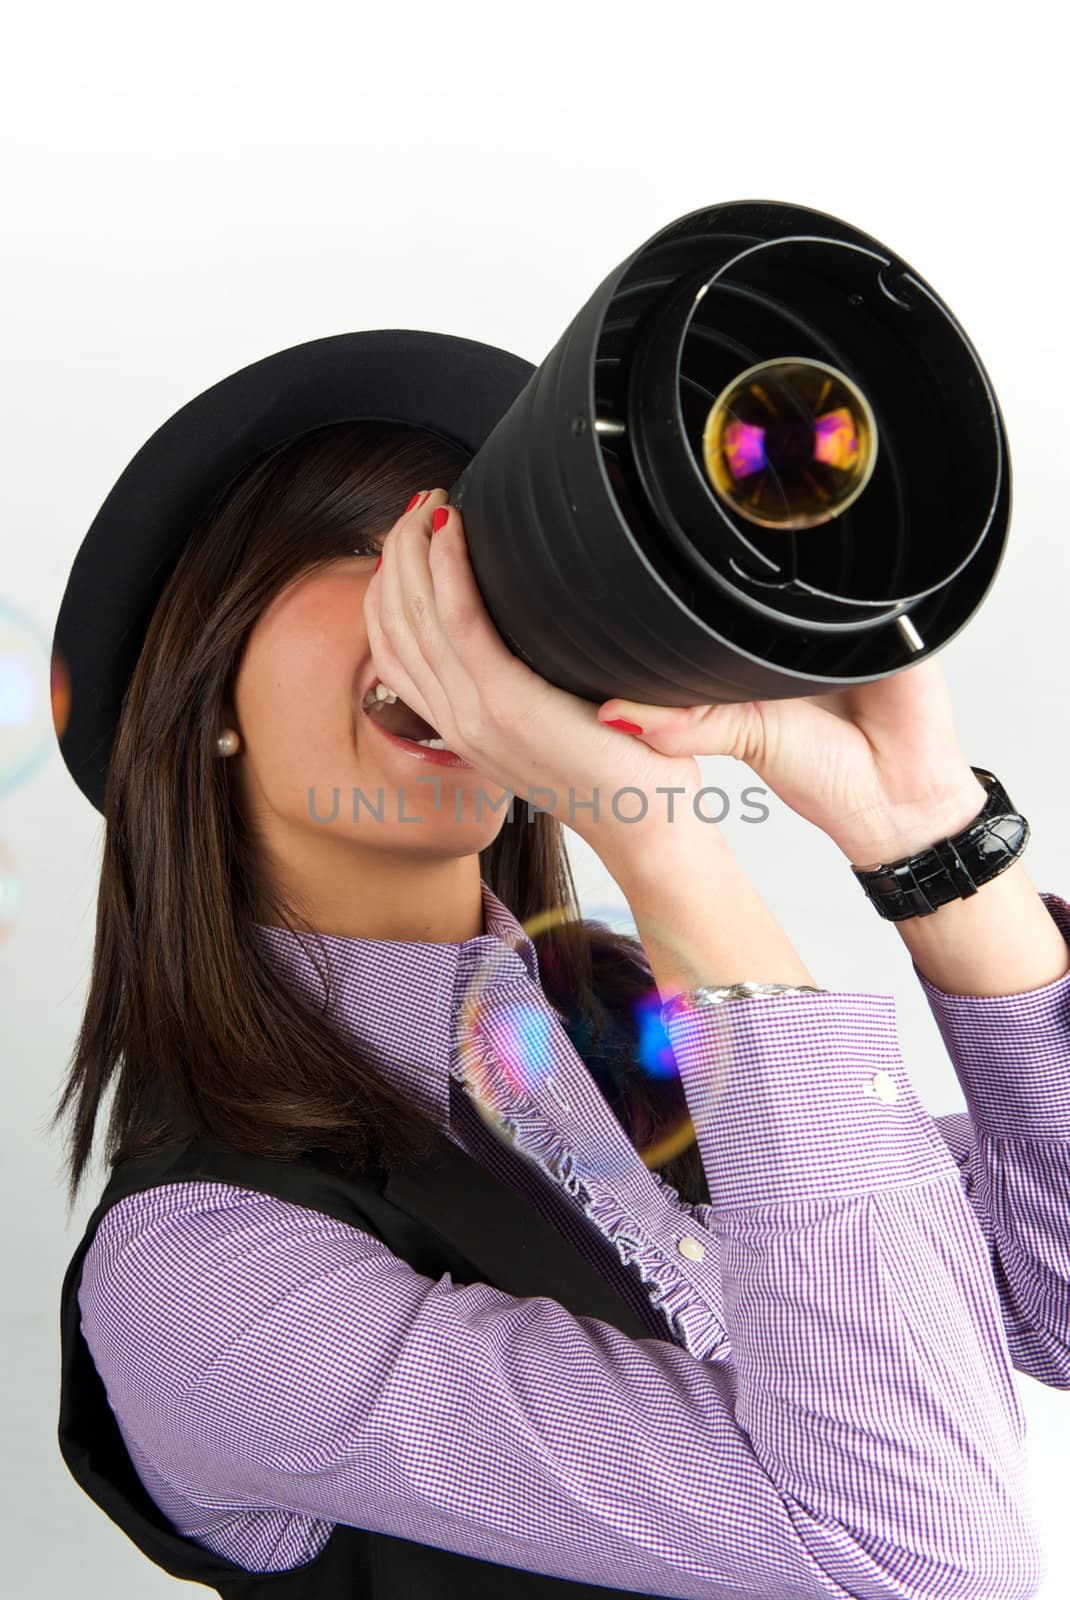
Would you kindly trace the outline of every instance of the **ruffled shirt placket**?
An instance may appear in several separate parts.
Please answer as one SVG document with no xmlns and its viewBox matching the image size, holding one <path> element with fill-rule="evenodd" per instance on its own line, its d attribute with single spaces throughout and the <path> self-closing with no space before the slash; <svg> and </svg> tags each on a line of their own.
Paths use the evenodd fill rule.
<svg viewBox="0 0 1070 1600">
<path fill-rule="evenodd" d="M 497 939 L 488 937 L 467 942 L 455 979 L 456 1028 L 448 1068 L 483 1120 L 576 1205 L 612 1245 L 623 1265 L 637 1271 L 652 1306 L 663 1316 L 673 1340 L 701 1359 L 724 1359 L 731 1348 L 725 1327 L 714 1308 L 721 1300 L 719 1244 L 714 1233 L 644 1161 L 612 1113 L 568 1035 L 519 955 Z"/>
</svg>

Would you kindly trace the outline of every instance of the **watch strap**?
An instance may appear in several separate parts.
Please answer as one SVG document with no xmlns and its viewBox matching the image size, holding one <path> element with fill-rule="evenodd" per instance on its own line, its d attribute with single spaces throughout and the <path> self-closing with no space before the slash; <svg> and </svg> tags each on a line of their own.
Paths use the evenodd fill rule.
<svg viewBox="0 0 1070 1600">
<path fill-rule="evenodd" d="M 972 896 L 979 888 L 1011 866 L 1024 850 L 1030 831 L 1027 819 L 1017 811 L 999 780 L 988 769 L 970 768 L 988 792 L 978 816 L 965 829 L 916 854 L 868 869 L 851 869 L 871 903 L 885 920 L 899 921 L 916 916 L 927 916 L 952 900 Z"/>
</svg>

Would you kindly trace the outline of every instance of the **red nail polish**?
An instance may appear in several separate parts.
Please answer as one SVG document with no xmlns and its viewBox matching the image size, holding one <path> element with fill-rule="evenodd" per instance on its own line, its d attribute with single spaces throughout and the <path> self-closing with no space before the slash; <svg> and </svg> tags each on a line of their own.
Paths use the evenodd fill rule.
<svg viewBox="0 0 1070 1600">
<path fill-rule="evenodd" d="M 441 506 L 434 510 L 432 521 L 432 532 L 438 531 L 447 523 L 449 516 L 449 507 Z"/>
<path fill-rule="evenodd" d="M 377 573 L 382 564 L 382 555 L 380 554 L 377 559 L 376 565 L 374 571 Z"/>
<path fill-rule="evenodd" d="M 603 725 L 616 728 L 631 734 L 640 734 L 644 731 L 640 726 L 626 719 L 614 719 L 612 720 L 607 720 Z"/>
<path fill-rule="evenodd" d="M 420 493 L 418 491 L 411 499 L 405 509 L 405 513 L 411 510 L 416 504 L 420 497 Z"/>
</svg>

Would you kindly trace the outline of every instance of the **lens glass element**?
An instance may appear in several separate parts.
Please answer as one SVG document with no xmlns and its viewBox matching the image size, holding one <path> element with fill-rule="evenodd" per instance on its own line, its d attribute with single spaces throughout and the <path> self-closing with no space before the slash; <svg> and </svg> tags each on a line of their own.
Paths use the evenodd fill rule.
<svg viewBox="0 0 1070 1600">
<path fill-rule="evenodd" d="M 872 410 L 860 389 L 835 367 L 807 358 L 785 358 L 759 363 L 747 369 L 722 391 L 708 413 L 702 434 L 703 464 L 714 492 L 728 510 L 761 527 L 794 530 L 825 523 L 843 512 L 861 493 L 872 474 L 877 456 L 877 432 Z"/>
</svg>

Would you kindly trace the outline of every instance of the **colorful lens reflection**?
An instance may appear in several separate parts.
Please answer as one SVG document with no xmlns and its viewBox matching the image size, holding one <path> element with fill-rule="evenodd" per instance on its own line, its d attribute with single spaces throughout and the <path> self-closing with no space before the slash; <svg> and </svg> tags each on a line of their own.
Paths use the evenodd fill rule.
<svg viewBox="0 0 1070 1600">
<path fill-rule="evenodd" d="M 21 899 L 22 886 L 14 856 L 5 842 L 0 839 L 0 944 L 4 943 L 12 931 L 17 915 Z"/>
<path fill-rule="evenodd" d="M 58 649 L 54 649 L 51 660 L 50 673 L 50 690 L 53 724 L 57 739 L 62 739 L 69 718 L 71 699 L 70 676 L 65 660 Z"/>
<path fill-rule="evenodd" d="M 803 357 L 758 363 L 739 375 L 719 396 L 707 415 L 702 441 L 703 463 L 715 493 L 728 510 L 761 527 L 794 530 L 824 524 L 842 513 L 861 494 L 872 474 L 877 458 L 877 429 L 872 411 L 862 391 L 843 374 L 827 364 Z"/>
<path fill-rule="evenodd" d="M 484 970 L 473 975 L 462 1008 L 459 1031 L 467 1070 L 463 1080 L 467 1094 L 487 1128 L 506 1144 L 513 1142 L 509 1129 L 501 1124 L 517 1101 L 539 1093 L 554 1123 L 554 1101 L 568 1115 L 567 1093 L 556 1070 L 552 1023 L 543 1010 L 524 997 L 522 985 L 512 996 L 503 996 L 495 981 L 496 961 L 491 954 Z M 694 1143 L 694 1129 L 672 1048 L 660 1020 L 661 997 L 656 990 L 633 1001 L 632 1012 L 638 1035 L 636 1057 L 626 1076 L 626 1087 L 640 1077 L 648 1080 L 647 1100 L 656 1120 L 640 1139 L 630 1132 L 631 1146 L 649 1168 L 658 1169 Z M 635 921 L 626 905 L 585 905 L 584 922 L 636 937 Z M 602 1177 L 625 1177 L 632 1158 L 626 1147 L 598 1157 L 596 1170 Z M 607 1058 L 593 1057 L 589 1072 L 606 1098 L 615 1097 L 620 1085 Z M 529 938 L 568 918 L 564 908 L 553 908 L 529 919 L 523 926 Z"/>
<path fill-rule="evenodd" d="M 55 742 L 51 712 L 47 641 L 34 623 L 5 601 L 0 600 L 0 793 L 7 792 L 28 779 L 44 760 Z"/>
</svg>

